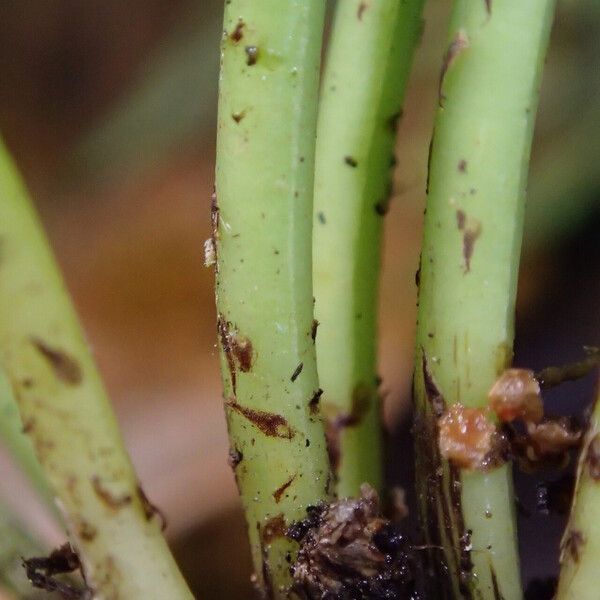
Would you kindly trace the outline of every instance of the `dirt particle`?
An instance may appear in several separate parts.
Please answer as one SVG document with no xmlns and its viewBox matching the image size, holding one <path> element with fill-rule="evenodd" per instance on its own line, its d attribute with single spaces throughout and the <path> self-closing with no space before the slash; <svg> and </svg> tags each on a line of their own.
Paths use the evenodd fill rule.
<svg viewBox="0 0 600 600">
<path fill-rule="evenodd" d="M 290 440 L 294 437 L 295 432 L 286 419 L 281 415 L 264 411 L 247 408 L 238 404 L 236 400 L 232 398 L 226 402 L 226 406 L 237 412 L 248 420 L 267 436 Z"/>
<path fill-rule="evenodd" d="M 359 21 L 362 21 L 363 15 L 365 11 L 368 7 L 368 4 L 363 1 L 359 3 L 357 10 L 357 17 Z"/>
<path fill-rule="evenodd" d="M 464 230 L 465 227 L 466 215 L 464 211 L 460 209 L 456 211 L 456 215 L 457 227 L 460 231 Z"/>
<path fill-rule="evenodd" d="M 49 345 L 39 338 L 33 336 L 30 341 L 48 362 L 52 368 L 57 378 L 69 385 L 75 386 L 81 383 L 82 379 L 82 372 L 78 362 L 64 351 L 53 347 Z"/>
<path fill-rule="evenodd" d="M 374 205 L 374 207 L 375 213 L 380 216 L 384 216 L 388 213 L 390 204 L 389 200 L 383 200 L 378 202 Z"/>
<path fill-rule="evenodd" d="M 286 491 L 292 484 L 296 478 L 298 474 L 295 474 L 290 478 L 272 493 L 273 497 L 276 503 L 280 502 L 283 496 Z"/>
<path fill-rule="evenodd" d="M 81 568 L 79 557 L 72 547 L 68 543 L 53 551 L 48 557 L 33 557 L 22 561 L 27 576 L 33 587 L 50 592 L 57 592 L 64 600 L 80 600 L 91 597 L 89 589 L 79 589 L 70 584 L 59 580 L 54 576 L 73 572 Z"/>
<path fill-rule="evenodd" d="M 415 563 L 406 537 L 391 523 L 382 517 L 376 492 L 370 486 L 362 484 L 360 497 L 343 499 L 326 506 L 313 507 L 307 510 L 307 519 L 291 526 L 287 535 L 301 544 L 297 558 L 291 568 L 294 581 L 293 589 L 301 598 L 363 598 L 376 599 L 413 597 L 416 588 L 415 573 Z"/>
<path fill-rule="evenodd" d="M 234 470 L 236 469 L 238 465 L 242 462 L 243 458 L 243 453 L 239 449 L 235 448 L 230 448 L 228 454 L 228 463 L 230 467 Z"/>
<path fill-rule="evenodd" d="M 469 47 L 469 40 L 465 31 L 459 30 L 450 45 L 444 56 L 439 82 L 439 87 L 438 91 L 439 99 L 439 105 L 443 107 L 443 101 L 445 97 L 443 94 L 443 85 L 445 77 L 449 69 L 463 50 Z"/>
<path fill-rule="evenodd" d="M 483 0 L 485 1 L 485 5 L 488 16 L 491 16 L 492 8 L 492 0 Z"/>
<path fill-rule="evenodd" d="M 586 542 L 583 532 L 576 529 L 572 529 L 566 532 L 561 545 L 561 551 L 563 554 L 567 553 L 575 563 L 579 562 L 582 548 Z"/>
<path fill-rule="evenodd" d="M 488 394 L 489 405 L 502 422 L 511 422 L 517 419 L 539 423 L 544 415 L 540 386 L 532 370 L 512 368 L 504 371 L 491 388 Z"/>
<path fill-rule="evenodd" d="M 91 480 L 92 487 L 96 495 L 106 507 L 112 510 L 118 510 L 121 508 L 130 504 L 132 500 L 131 495 L 127 494 L 118 497 L 114 496 L 110 490 L 106 488 L 100 477 L 94 476 Z"/>
<path fill-rule="evenodd" d="M 320 399 L 323 393 L 323 391 L 320 387 L 313 395 L 309 403 L 309 410 L 311 415 L 316 415 L 319 411 L 319 407 Z"/>
<path fill-rule="evenodd" d="M 238 43 L 243 37 L 243 30 L 245 26 L 245 23 L 240 19 L 237 24 L 234 30 L 230 33 L 229 37 L 234 43 Z"/>
<path fill-rule="evenodd" d="M 320 224 L 324 225 L 325 223 L 326 225 L 326 218 L 324 213 L 322 212 L 318 212 L 317 214 L 317 218 Z"/>
<path fill-rule="evenodd" d="M 344 157 L 344 160 L 345 164 L 353 168 L 357 168 L 358 164 L 357 160 L 353 157 L 349 155 L 348 155 Z"/>
<path fill-rule="evenodd" d="M 290 382 L 295 382 L 298 377 L 301 373 L 303 369 L 303 362 L 300 362 L 293 372 L 290 378 Z"/>
<path fill-rule="evenodd" d="M 238 112 L 232 113 L 232 119 L 233 119 L 235 123 L 239 124 L 243 119 L 246 115 L 245 111 L 240 111 Z"/>
<path fill-rule="evenodd" d="M 600 434 L 597 433 L 589 443 L 586 454 L 586 460 L 590 477 L 596 481 L 600 481 Z"/>
<path fill-rule="evenodd" d="M 259 56 L 259 47 L 252 45 L 245 47 L 246 59 L 246 63 L 248 66 L 252 66 L 256 64 L 258 60 Z"/>
<path fill-rule="evenodd" d="M 460 173 L 466 173 L 467 169 L 467 162 L 465 159 L 461 159 L 458 163 L 457 168 Z"/>
</svg>

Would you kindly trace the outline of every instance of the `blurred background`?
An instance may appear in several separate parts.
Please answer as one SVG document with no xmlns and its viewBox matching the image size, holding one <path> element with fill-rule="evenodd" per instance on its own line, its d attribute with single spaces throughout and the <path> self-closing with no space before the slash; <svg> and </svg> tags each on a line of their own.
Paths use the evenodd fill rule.
<svg viewBox="0 0 600 600">
<path fill-rule="evenodd" d="M 244 526 L 230 469 L 216 353 L 212 270 L 203 268 L 203 242 L 209 235 L 209 209 L 213 180 L 221 0 L 1 0 L 0 13 L 0 130 L 27 182 L 57 254 L 113 400 L 129 448 L 148 496 L 168 515 L 168 537 L 198 598 L 248 598 L 250 563 L 244 540 Z M 593 0 L 560 0 L 543 87 L 529 187 L 527 229 L 519 293 L 516 365 L 537 368 L 578 358 L 584 345 L 600 344 L 600 254 L 596 234 L 600 221 L 600 5 Z M 381 300 L 381 360 L 389 452 L 387 471 L 390 484 L 412 486 L 412 462 L 408 432 L 416 290 L 414 279 L 419 254 L 428 146 L 437 100 L 437 87 L 450 2 L 428 0 L 425 31 L 417 56 L 399 135 L 394 198 L 387 220 Z M 537 480 L 518 475 L 526 580 L 555 573 L 563 517 L 536 512 Z M 3 453 L 0 457 L 0 495 L 26 515 L 51 545 L 62 539 L 37 507 L 18 472 Z M 594 375 L 547 395 L 551 411 L 569 413 L 587 406 L 594 395 Z"/>
</svg>

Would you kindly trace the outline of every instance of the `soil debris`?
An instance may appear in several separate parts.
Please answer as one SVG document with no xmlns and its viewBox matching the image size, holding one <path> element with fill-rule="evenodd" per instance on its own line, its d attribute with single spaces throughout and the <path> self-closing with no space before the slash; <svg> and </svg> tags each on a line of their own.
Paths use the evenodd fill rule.
<svg viewBox="0 0 600 600">
<path fill-rule="evenodd" d="M 313 507 L 307 511 L 307 519 L 291 526 L 287 536 L 301 544 L 297 559 L 291 568 L 294 581 L 293 590 L 304 600 L 326 599 L 331 600 L 380 600 L 394 598 L 419 598 L 417 580 L 418 566 L 413 549 L 408 540 L 392 523 L 381 516 L 378 495 L 368 484 L 363 484 L 360 497 L 343 499 L 326 506 Z"/>
<path fill-rule="evenodd" d="M 55 550 L 47 557 L 33 557 L 22 561 L 27 576 L 33 587 L 50 592 L 57 592 L 64 600 L 88 600 L 92 598 L 91 590 L 86 588 L 80 589 L 69 583 L 56 579 L 56 575 L 71 573 L 81 568 L 79 557 L 72 547 L 67 543 Z"/>
</svg>

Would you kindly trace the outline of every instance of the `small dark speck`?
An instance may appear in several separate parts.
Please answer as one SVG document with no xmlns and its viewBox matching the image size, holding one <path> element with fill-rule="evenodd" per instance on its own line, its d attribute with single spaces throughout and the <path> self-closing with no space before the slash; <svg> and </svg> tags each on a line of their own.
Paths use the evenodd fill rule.
<svg viewBox="0 0 600 600">
<path fill-rule="evenodd" d="M 310 440 L 308 439 L 306 439 L 305 446 L 306 447 L 308 448 L 310 445 Z"/>
<path fill-rule="evenodd" d="M 236 123 L 240 123 L 241 121 L 245 116 L 245 111 L 239 111 L 241 112 L 232 113 L 232 118 Z"/>
<path fill-rule="evenodd" d="M 302 155 L 299 159 L 299 160 L 302 164 L 305 160 L 305 157 L 303 156 Z"/>
<path fill-rule="evenodd" d="M 376 203 L 374 207 L 376 214 L 380 216 L 385 216 L 387 213 L 389 209 L 389 203 L 386 201 L 381 201 L 377 203 Z"/>
<path fill-rule="evenodd" d="M 467 167 L 467 161 L 463 159 L 462 159 L 458 162 L 458 166 L 457 167 L 459 172 L 464 173 L 466 173 Z"/>
<path fill-rule="evenodd" d="M 348 155 L 344 157 L 344 162 L 348 165 L 354 168 L 356 168 L 358 164 L 357 160 L 351 156 Z"/>
<path fill-rule="evenodd" d="M 357 10 L 357 16 L 358 20 L 362 21 L 362 18 L 365 11 L 368 7 L 367 3 L 363 1 L 364 2 L 360 2 L 360 3 Z"/>
<path fill-rule="evenodd" d="M 326 224 L 326 220 L 325 215 L 323 212 L 319 212 L 317 215 L 318 220 L 320 224 Z"/>
<path fill-rule="evenodd" d="M 243 21 L 239 20 L 237 24 L 235 29 L 233 30 L 229 36 L 231 40 L 235 43 L 239 42 L 243 37 L 243 29 L 245 25 Z"/>
<path fill-rule="evenodd" d="M 245 46 L 245 52 L 247 56 L 246 63 L 248 66 L 252 66 L 256 64 L 258 59 L 259 51 L 258 46 Z"/>
<path fill-rule="evenodd" d="M 301 362 L 296 368 L 292 374 L 290 379 L 292 382 L 296 382 L 295 381 L 302 371 L 303 367 L 303 362 Z"/>
</svg>

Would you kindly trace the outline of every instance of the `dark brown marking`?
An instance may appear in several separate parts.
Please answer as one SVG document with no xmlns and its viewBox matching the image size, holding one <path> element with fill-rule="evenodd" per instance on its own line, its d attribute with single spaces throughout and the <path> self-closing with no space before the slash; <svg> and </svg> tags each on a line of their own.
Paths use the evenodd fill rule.
<svg viewBox="0 0 600 600">
<path fill-rule="evenodd" d="M 326 224 L 326 220 L 325 215 L 323 212 L 318 212 L 317 216 L 319 223 L 323 225 Z"/>
<path fill-rule="evenodd" d="M 434 131 L 430 140 L 428 151 L 427 167 L 426 188 L 426 194 L 429 194 L 430 183 L 431 167 L 432 151 L 433 147 L 434 137 L 435 131 Z"/>
<path fill-rule="evenodd" d="M 36 422 L 34 418 L 30 418 L 23 422 L 22 434 L 29 434 L 34 431 L 35 423 Z"/>
<path fill-rule="evenodd" d="M 161 530 L 164 531 L 167 526 L 167 521 L 166 516 L 163 511 L 151 502 L 144 491 L 142 487 L 138 484 L 136 488 L 136 492 L 141 504 L 146 520 L 149 521 L 156 515 L 158 516 L 161 522 Z"/>
<path fill-rule="evenodd" d="M 388 126 L 391 132 L 395 134 L 397 130 L 399 122 L 402 118 L 403 114 L 403 110 L 401 107 L 397 112 L 392 115 L 388 120 Z"/>
<path fill-rule="evenodd" d="M 94 540 L 97 534 L 97 529 L 91 524 L 86 521 L 82 520 L 77 524 L 77 528 L 78 536 L 82 539 L 86 541 L 90 542 Z"/>
<path fill-rule="evenodd" d="M 261 534 L 261 539 L 264 546 L 271 543 L 275 540 L 286 536 L 287 528 L 286 522 L 283 513 L 281 513 L 271 518 L 264 524 L 260 530 Z"/>
<path fill-rule="evenodd" d="M 340 429 L 336 425 L 334 419 L 327 419 L 325 423 L 325 427 L 326 447 L 331 469 L 335 476 L 338 472 L 341 461 L 340 434 Z"/>
<path fill-rule="evenodd" d="M 23 559 L 22 563 L 28 578 L 33 587 L 50 592 L 57 592 L 64 600 L 82 600 L 90 597 L 91 590 L 85 589 L 79 589 L 68 583 L 58 580 L 53 576 L 72 572 L 81 568 L 79 557 L 68 543 L 53 551 L 48 557 L 35 557 L 28 559 Z"/>
<path fill-rule="evenodd" d="M 319 321 L 315 319 L 313 319 L 311 327 L 311 338 L 313 342 L 316 340 L 318 325 L 319 327 Z"/>
<path fill-rule="evenodd" d="M 276 490 L 272 494 L 274 499 L 276 503 L 279 503 L 287 489 L 290 487 L 296 478 L 297 474 L 295 474 L 283 484 Z"/>
<path fill-rule="evenodd" d="M 219 210 L 217 200 L 216 188 L 213 188 L 213 192 L 211 195 L 211 216 L 212 238 L 212 248 L 214 252 L 214 258 L 215 270 L 218 274 L 218 245 L 219 237 L 218 233 L 219 217 Z"/>
<path fill-rule="evenodd" d="M 438 94 L 439 96 L 439 105 L 443 107 L 443 101 L 445 98 L 443 94 L 443 85 L 444 79 L 449 69 L 463 50 L 469 46 L 469 41 L 465 32 L 461 30 L 457 32 L 457 33 L 454 39 L 450 44 L 447 51 L 444 56 L 439 82 Z"/>
<path fill-rule="evenodd" d="M 309 403 L 309 410 L 311 415 L 316 415 L 319 411 L 319 407 L 320 399 L 323 393 L 323 391 L 320 387 L 313 395 Z"/>
<path fill-rule="evenodd" d="M 258 60 L 259 56 L 259 50 L 257 46 L 252 45 L 252 46 L 245 46 L 246 59 L 246 63 L 248 66 L 252 66 L 256 64 Z"/>
<path fill-rule="evenodd" d="M 91 481 L 93 489 L 96 495 L 106 507 L 112 510 L 117 510 L 131 503 L 132 499 L 131 495 L 127 494 L 120 497 L 115 497 L 104 485 L 98 476 L 94 476 Z"/>
<path fill-rule="evenodd" d="M 467 169 L 467 162 L 465 159 L 461 159 L 458 163 L 457 168 L 460 173 L 466 173 Z"/>
<path fill-rule="evenodd" d="M 572 529 L 566 535 L 563 541 L 563 552 L 568 553 L 571 559 L 576 563 L 580 561 L 582 547 L 586 542 L 584 535 L 580 530 Z"/>
<path fill-rule="evenodd" d="M 357 11 L 357 17 L 359 21 L 362 21 L 363 15 L 365 11 L 368 7 L 367 3 L 363 1 L 359 3 Z"/>
<path fill-rule="evenodd" d="M 286 419 L 281 415 L 264 411 L 251 409 L 240 405 L 233 397 L 226 402 L 226 406 L 234 410 L 247 419 L 263 433 L 268 436 L 291 440 L 294 436 L 295 432 Z"/>
<path fill-rule="evenodd" d="M 457 226 L 460 231 L 463 231 L 465 227 L 466 215 L 464 211 L 460 209 L 456 211 L 456 214 Z"/>
<path fill-rule="evenodd" d="M 238 43 L 243 37 L 243 30 L 245 26 L 245 23 L 240 19 L 237 24 L 234 30 L 230 33 L 229 37 L 234 43 Z"/>
<path fill-rule="evenodd" d="M 81 383 L 82 379 L 82 372 L 78 362 L 64 351 L 51 347 L 41 339 L 33 336 L 30 341 L 49 363 L 58 379 L 69 385 L 75 386 Z"/>
<path fill-rule="evenodd" d="M 587 449 L 586 460 L 590 477 L 596 481 L 600 481 L 600 434 L 597 433 L 590 442 Z"/>
<path fill-rule="evenodd" d="M 481 233 L 481 226 L 479 222 L 477 222 L 473 228 L 466 228 L 463 235 L 463 254 L 465 265 L 465 273 L 470 272 L 472 258 L 475 244 Z"/>
<path fill-rule="evenodd" d="M 302 362 L 298 364 L 298 365 L 295 369 L 290 378 L 291 382 L 295 382 L 298 377 L 302 371 L 303 369 L 303 362 Z"/>
<path fill-rule="evenodd" d="M 242 462 L 243 458 L 243 453 L 236 448 L 230 448 L 228 454 L 228 463 L 230 467 L 234 470 L 236 469 L 238 465 Z"/>
<path fill-rule="evenodd" d="M 389 199 L 387 200 L 383 200 L 378 202 L 374 205 L 374 209 L 377 215 L 381 216 L 385 216 L 388 213 L 390 204 Z"/>
<path fill-rule="evenodd" d="M 492 0 L 483 0 L 485 1 L 485 5 L 488 16 L 491 16 L 492 8 Z"/>
<path fill-rule="evenodd" d="M 239 124 L 245 116 L 246 115 L 245 111 L 238 111 L 240 112 L 232 113 L 232 118 L 235 122 Z"/>
<path fill-rule="evenodd" d="M 492 581 L 492 585 L 494 597 L 494 600 L 505 600 L 501 593 L 499 585 L 494 567 L 490 563 L 490 573 Z"/>
<path fill-rule="evenodd" d="M 226 320 L 222 314 L 219 314 L 217 320 L 217 329 L 223 352 L 225 356 L 230 374 L 232 389 L 234 395 L 236 394 L 237 386 L 237 369 L 243 372 L 248 372 L 252 369 L 253 353 L 253 347 L 251 341 L 247 338 L 239 334 L 229 321 Z"/>
<path fill-rule="evenodd" d="M 349 155 L 348 155 L 344 157 L 344 163 L 353 168 L 357 168 L 358 164 L 357 160 L 353 157 Z"/>
</svg>

